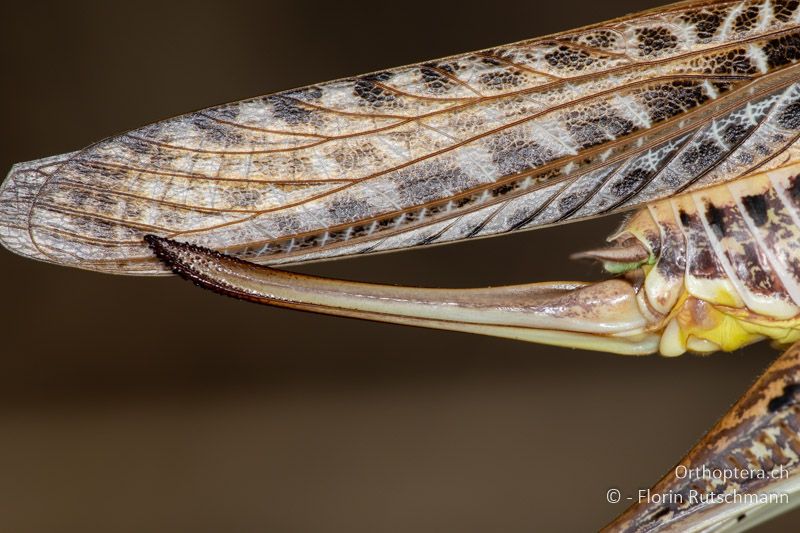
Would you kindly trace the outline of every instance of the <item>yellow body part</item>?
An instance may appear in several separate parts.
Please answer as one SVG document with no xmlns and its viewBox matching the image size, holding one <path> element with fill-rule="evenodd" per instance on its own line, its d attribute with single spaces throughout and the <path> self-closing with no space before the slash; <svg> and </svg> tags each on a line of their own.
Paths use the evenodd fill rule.
<svg viewBox="0 0 800 533">
<path fill-rule="evenodd" d="M 679 355 L 687 351 L 698 353 L 709 353 L 720 350 L 725 351 L 733 351 L 758 341 L 769 339 L 778 345 L 788 345 L 800 340 L 800 317 L 789 320 L 776 320 L 756 315 L 744 309 L 725 306 L 701 300 L 685 292 L 681 297 L 670 316 L 666 320 L 659 348 L 662 355 L 669 356 Z M 731 294 L 726 298 L 721 294 L 723 300 L 734 300 Z"/>
</svg>

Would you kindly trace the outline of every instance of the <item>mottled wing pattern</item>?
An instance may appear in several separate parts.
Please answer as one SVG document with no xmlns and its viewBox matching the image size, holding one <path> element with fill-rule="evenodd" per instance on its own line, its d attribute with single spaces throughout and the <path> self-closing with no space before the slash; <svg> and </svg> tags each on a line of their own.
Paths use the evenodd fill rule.
<svg viewBox="0 0 800 533">
<path fill-rule="evenodd" d="M 800 58 L 800 9 L 796 0 L 754 0 L 685 3 L 561 34 L 219 106 L 150 125 L 60 157 L 16 165 L 0 190 L 0 240 L 13 251 L 43 260 L 117 273 L 164 273 L 141 240 L 148 233 L 189 241 L 260 263 L 281 264 L 440 243 L 537 227 L 626 209 L 685 190 L 739 177 L 772 161 L 794 143 L 800 131 L 800 87 L 794 63 Z"/>
</svg>

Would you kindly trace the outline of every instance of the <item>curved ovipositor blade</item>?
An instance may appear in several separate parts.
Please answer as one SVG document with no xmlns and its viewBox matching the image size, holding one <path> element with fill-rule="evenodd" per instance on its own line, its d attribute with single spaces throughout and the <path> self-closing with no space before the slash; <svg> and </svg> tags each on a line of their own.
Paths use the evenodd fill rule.
<svg viewBox="0 0 800 533">
<path fill-rule="evenodd" d="M 146 240 L 160 260 L 176 273 L 202 287 L 229 296 L 258 303 L 326 314 L 400 324 L 490 335 L 546 344 L 634 355 L 650 354 L 657 350 L 659 335 L 646 329 L 647 321 L 639 309 L 635 286 L 626 280 L 614 279 L 598 283 L 554 282 L 458 290 L 395 286 L 355 282 L 298 274 L 251 263 L 196 246 L 148 235 Z"/>
<path fill-rule="evenodd" d="M 694 187 L 737 178 L 788 153 L 800 132 L 800 92 L 797 61 L 800 56 L 800 8 L 795 2 L 750 1 L 686 2 L 551 36 L 326 83 L 211 108 L 166 120 L 105 140 L 72 154 L 16 165 L 0 189 L 0 241 L 11 250 L 38 259 L 106 272 L 155 274 L 167 272 L 141 241 L 147 233 L 195 243 L 255 262 L 274 265 L 393 250 L 529 229 L 623 210 Z"/>
<path fill-rule="evenodd" d="M 775 361 L 748 391 L 687 455 L 681 462 L 653 487 L 634 496 L 635 501 L 641 499 L 605 528 L 605 532 L 729 532 L 746 530 L 776 515 L 790 510 L 800 502 L 800 344 L 795 344 Z"/>
</svg>

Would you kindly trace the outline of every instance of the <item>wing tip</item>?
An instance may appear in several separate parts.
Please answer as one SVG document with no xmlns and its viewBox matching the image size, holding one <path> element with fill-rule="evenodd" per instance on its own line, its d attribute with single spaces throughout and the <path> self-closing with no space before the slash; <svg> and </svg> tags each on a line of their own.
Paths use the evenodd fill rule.
<svg viewBox="0 0 800 533">
<path fill-rule="evenodd" d="M 110 258 L 106 260 L 102 257 L 92 258 L 77 254 L 68 246 L 70 239 L 37 231 L 33 213 L 44 187 L 58 177 L 57 173 L 63 164 L 75 157 L 74 152 L 25 162 L 14 164 L 0 185 L 0 246 L 17 255 L 30 259 L 89 270 L 109 273 L 135 275 L 161 275 L 169 273 L 155 257 L 132 257 Z M 56 220 L 52 227 L 59 229 L 61 224 Z M 142 244 L 141 249 L 147 250 Z"/>
<path fill-rule="evenodd" d="M 30 229 L 30 214 L 40 190 L 48 178 L 47 174 L 41 170 L 42 166 L 48 164 L 53 158 L 44 159 L 14 164 L 0 185 L 0 244 L 9 251 L 26 258 L 48 261 L 48 257 L 38 248 L 32 237 Z"/>
</svg>

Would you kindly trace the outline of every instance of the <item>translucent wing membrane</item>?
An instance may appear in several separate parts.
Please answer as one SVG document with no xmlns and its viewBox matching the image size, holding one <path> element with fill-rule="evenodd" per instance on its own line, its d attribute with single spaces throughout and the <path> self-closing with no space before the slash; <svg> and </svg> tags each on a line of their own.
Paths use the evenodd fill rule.
<svg viewBox="0 0 800 533">
<path fill-rule="evenodd" d="M 0 189 L 0 241 L 15 252 L 43 260 L 117 273 L 165 273 L 141 240 L 146 233 L 192 242 L 258 263 L 281 264 L 442 243 L 559 223 L 626 209 L 684 190 L 733 179 L 768 164 L 794 143 L 800 131 L 800 77 L 794 64 L 800 57 L 800 10 L 796 1 L 762 1 L 685 3 L 566 33 L 215 107 L 150 125 L 67 155 L 16 165 Z"/>
</svg>

